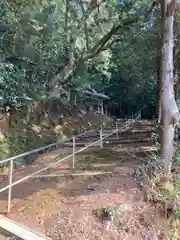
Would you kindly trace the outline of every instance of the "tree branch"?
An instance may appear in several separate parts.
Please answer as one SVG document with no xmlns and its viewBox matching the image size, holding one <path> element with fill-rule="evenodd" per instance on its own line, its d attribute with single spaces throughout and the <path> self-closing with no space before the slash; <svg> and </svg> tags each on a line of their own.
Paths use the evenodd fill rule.
<svg viewBox="0 0 180 240">
<path fill-rule="evenodd" d="M 84 11 L 82 18 L 80 20 L 78 25 L 75 30 L 76 32 L 74 39 L 74 44 L 76 40 L 76 39 L 84 26 L 92 12 L 104 2 L 105 2 L 105 0 L 101 0 L 98 4 L 98 0 L 91 0 L 91 2 L 86 11 Z"/>
<path fill-rule="evenodd" d="M 64 31 L 66 35 L 66 40 L 68 40 L 68 36 L 67 38 L 68 32 L 68 15 L 69 9 L 68 0 L 66 0 L 66 7 L 65 11 L 64 24 L 65 24 Z"/>
<path fill-rule="evenodd" d="M 95 10 L 98 4 L 97 0 L 91 0 L 91 2 L 87 9 L 84 13 L 77 27 L 77 29 L 83 28 L 81 27 L 84 26 L 84 22 L 85 23 L 92 12 L 94 10 Z"/>
<path fill-rule="evenodd" d="M 110 48 L 114 47 L 115 44 L 120 42 L 123 38 L 118 38 L 114 39 L 110 42 L 105 45 L 104 48 L 103 47 L 101 51 L 105 51 Z"/>
<path fill-rule="evenodd" d="M 60 85 L 64 83 L 71 75 L 74 70 L 75 70 L 76 66 L 76 61 L 74 56 L 74 52 L 71 52 L 68 64 L 64 67 L 60 73 L 59 73 L 52 79 L 51 84 L 53 86 L 57 87 L 58 84 L 57 83 L 61 84 Z"/>
<path fill-rule="evenodd" d="M 83 58 L 85 61 L 89 59 L 90 58 L 97 56 L 101 51 L 107 50 L 107 46 L 106 45 L 107 43 L 112 37 L 113 36 L 121 29 L 123 28 L 124 29 L 128 27 L 139 19 L 136 18 L 135 19 L 127 21 L 122 24 L 116 25 L 118 26 L 113 25 L 113 26 L 107 34 L 102 38 L 98 42 L 91 50 L 88 54 L 87 52 Z M 109 47 L 111 46 L 108 43 Z"/>
<path fill-rule="evenodd" d="M 127 21 L 122 24 L 116 25 L 118 26 L 113 25 L 113 26 L 107 34 L 102 37 L 94 47 L 88 52 L 83 55 L 83 56 L 76 60 L 73 52 L 71 52 L 71 56 L 69 60 L 69 62 L 59 74 L 57 74 L 51 82 L 51 85 L 54 86 L 62 85 L 62 84 L 66 83 L 66 82 L 72 74 L 73 72 L 76 68 L 78 64 L 79 64 L 95 57 L 101 52 L 111 47 L 111 43 L 107 44 L 110 39 L 121 29 L 127 28 L 128 27 L 135 22 L 137 22 L 138 18 L 135 18 L 135 19 Z M 116 38 L 115 42 L 116 42 L 120 39 L 117 40 Z"/>
<path fill-rule="evenodd" d="M 74 55 L 74 49 L 76 40 L 82 28 L 85 24 L 90 15 L 101 3 L 105 1 L 106 0 L 101 0 L 98 4 L 98 0 L 91 0 L 91 2 L 86 11 L 83 12 L 83 15 L 76 29 L 76 34 L 73 40 L 71 47 L 71 52 L 67 55 L 69 55 L 69 61 L 67 65 L 63 68 L 63 70 L 54 77 L 51 82 L 51 86 L 55 86 L 56 89 L 57 87 L 57 82 L 59 82 L 59 84 L 64 84 L 68 78 L 69 78 L 76 67 L 76 61 Z M 66 13 L 66 14 L 68 13 L 68 1 L 65 3 L 67 3 L 66 8 L 67 6 Z M 66 18 L 65 22 L 66 20 L 67 22 L 67 15 L 65 17 Z M 67 25 L 67 23 L 66 21 L 66 25 Z"/>
<path fill-rule="evenodd" d="M 153 2 L 148 10 L 145 15 L 145 19 L 148 19 L 149 17 L 150 16 L 157 5 L 159 3 L 157 1 L 153 1 Z"/>
<path fill-rule="evenodd" d="M 84 28 L 86 43 L 86 47 L 88 51 L 89 49 L 89 38 L 88 33 L 87 22 L 85 22 L 84 24 Z M 80 0 L 80 4 L 81 8 L 83 14 L 85 14 L 85 11 L 82 0 Z"/>
</svg>

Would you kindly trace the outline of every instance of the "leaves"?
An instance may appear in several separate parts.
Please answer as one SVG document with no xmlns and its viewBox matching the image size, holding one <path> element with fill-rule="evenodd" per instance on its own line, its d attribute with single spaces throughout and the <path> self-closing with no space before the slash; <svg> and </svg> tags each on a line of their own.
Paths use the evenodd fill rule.
<svg viewBox="0 0 180 240">
<path fill-rule="evenodd" d="M 0 21 L 0 59 L 2 59 L 2 66 L 3 70 L 0 74 L 1 82 L 1 99 L 9 104 L 21 105 L 24 101 L 53 96 L 62 96 L 61 93 L 68 92 L 70 87 L 81 87 L 81 85 L 88 83 L 112 96 L 115 102 L 124 101 L 127 105 L 137 100 L 139 105 L 145 102 L 148 104 L 154 104 L 155 96 L 155 88 L 156 68 L 155 63 L 158 26 L 142 29 L 143 20 L 146 12 L 149 7 L 149 1 L 139 1 L 131 0 L 121 1 L 111 0 L 85 1 L 77 0 L 65 1 L 67 0 L 38 1 L 32 0 L 27 2 L 22 0 L 10 1 L 3 0 L 1 4 L 1 13 L 2 17 Z M 7 64 L 8 68 L 3 67 Z M 10 91 L 11 88 L 15 90 Z"/>
</svg>

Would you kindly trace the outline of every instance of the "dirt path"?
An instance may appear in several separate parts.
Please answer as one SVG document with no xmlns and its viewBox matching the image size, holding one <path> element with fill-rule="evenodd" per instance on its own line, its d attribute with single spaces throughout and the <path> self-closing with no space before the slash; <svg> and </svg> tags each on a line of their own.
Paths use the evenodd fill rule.
<svg viewBox="0 0 180 240">
<path fill-rule="evenodd" d="M 45 179 L 41 180 L 37 179 L 33 179 L 26 184 L 21 185 L 21 194 L 22 198 L 15 198 L 16 192 L 20 191 L 19 186 L 16 187 L 14 191 L 13 206 L 12 211 L 9 217 L 49 236 L 54 240 L 79 240 L 93 240 L 126 239 L 133 240 L 150 239 L 154 240 L 159 239 L 166 239 L 164 229 L 166 229 L 164 221 L 157 215 L 154 208 L 143 201 L 143 195 L 138 188 L 136 182 L 133 178 L 134 169 L 138 167 L 141 163 L 137 159 L 133 158 L 127 154 L 120 155 L 117 149 L 98 151 L 90 152 L 97 158 L 95 159 L 85 157 L 78 164 L 82 166 L 83 162 L 92 169 L 93 163 L 96 170 L 97 165 L 103 169 L 112 171 L 111 175 L 104 177 L 100 176 L 94 177 L 56 178 Z M 114 213 L 112 222 L 99 216 L 102 208 L 108 209 L 108 206 Z"/>
<path fill-rule="evenodd" d="M 79 171 L 111 171 L 111 175 L 97 176 L 64 177 L 33 179 L 18 185 L 13 188 L 12 199 L 12 210 L 8 217 L 23 224 L 52 238 L 52 240 L 122 240 L 166 240 L 168 233 L 167 227 L 165 221 L 158 215 L 153 207 L 143 200 L 143 193 L 138 186 L 134 173 L 136 169 L 140 167 L 147 162 L 150 153 L 157 149 L 149 143 L 135 143 L 116 146 L 99 150 L 96 148 L 91 149 L 76 156 L 76 168 L 74 172 Z M 71 159 L 65 163 L 60 164 L 45 173 L 61 173 L 62 171 L 73 172 L 71 168 L 72 161 Z M 42 157 L 41 161 L 29 168 L 28 172 L 41 167 L 51 161 L 59 153 L 55 151 L 50 155 Z M 0 205 L 0 211 L 3 212 L 6 206 L 7 194 L 1 194 Z M 14 177 L 17 178 L 27 173 L 26 169 L 16 172 Z"/>
</svg>

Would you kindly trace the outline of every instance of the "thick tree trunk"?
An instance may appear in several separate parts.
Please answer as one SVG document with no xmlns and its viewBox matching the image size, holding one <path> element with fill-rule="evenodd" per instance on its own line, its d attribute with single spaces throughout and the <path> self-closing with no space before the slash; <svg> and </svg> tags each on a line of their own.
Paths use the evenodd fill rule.
<svg viewBox="0 0 180 240">
<path fill-rule="evenodd" d="M 173 154 L 174 134 L 175 125 L 178 121 L 179 115 L 177 107 L 175 100 L 173 85 L 174 85 L 173 76 L 173 35 L 174 13 L 175 9 L 172 8 L 172 4 L 174 3 L 174 0 L 164 0 L 161 1 L 162 21 L 163 26 L 162 39 L 162 64 L 161 75 L 162 79 L 161 106 L 162 110 L 161 123 L 161 155 L 164 166 L 165 172 L 168 173 L 170 172 L 171 168 Z"/>
</svg>

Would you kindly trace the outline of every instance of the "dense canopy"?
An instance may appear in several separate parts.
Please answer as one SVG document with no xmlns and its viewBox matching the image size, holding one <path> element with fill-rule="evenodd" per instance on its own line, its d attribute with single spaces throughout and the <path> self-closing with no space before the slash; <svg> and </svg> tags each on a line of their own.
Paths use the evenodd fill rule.
<svg viewBox="0 0 180 240">
<path fill-rule="evenodd" d="M 69 94 L 69 89 L 77 87 L 81 87 L 85 84 L 89 84 L 99 91 L 102 91 L 111 97 L 113 102 L 120 104 L 123 109 L 128 105 L 135 110 L 141 108 L 145 105 L 151 108 L 155 103 L 156 67 L 156 53 L 158 34 L 158 24 L 151 15 L 146 18 L 146 14 L 150 6 L 150 1 L 119 1 L 91 0 L 93 1 L 73 0 L 69 1 L 63 0 L 59 1 L 55 0 L 47 1 L 7 1 L 3 0 L 1 3 L 0 31 L 1 63 L 1 83 L 0 88 L 1 94 L 1 103 L 10 106 L 19 106 L 26 101 L 31 101 L 56 96 L 63 95 L 62 99 Z"/>
</svg>

